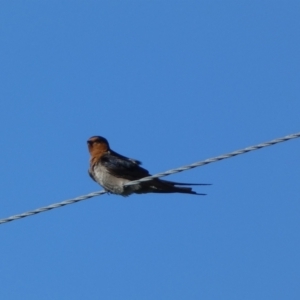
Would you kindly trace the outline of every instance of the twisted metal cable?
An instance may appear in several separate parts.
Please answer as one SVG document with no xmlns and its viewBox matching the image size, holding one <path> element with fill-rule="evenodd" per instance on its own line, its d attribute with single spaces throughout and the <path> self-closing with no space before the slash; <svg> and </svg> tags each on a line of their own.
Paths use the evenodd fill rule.
<svg viewBox="0 0 300 300">
<path fill-rule="evenodd" d="M 278 143 L 287 141 L 288 140 L 300 137 L 300 131 L 299 133 L 288 135 L 284 137 L 275 139 L 268 142 L 266 142 L 256 145 L 252 146 L 232 152 L 215 157 L 207 159 L 203 161 L 198 162 L 188 165 L 184 166 L 164 172 L 160 173 L 137 180 L 128 182 L 123 186 L 128 186 L 147 181 L 157 178 L 177 173 L 197 167 L 212 163 L 218 161 L 249 152 L 273 145 Z"/>
<path fill-rule="evenodd" d="M 166 176 L 180 172 L 211 163 L 235 156 L 266 147 L 300 137 L 300 131 L 299 133 L 288 135 L 284 137 L 275 139 L 267 142 L 252 146 L 239 150 L 208 159 L 188 165 L 157 174 L 134 181 L 130 182 L 124 185 L 127 186 L 151 180 L 151 179 Z M 96 192 L 81 196 L 58 203 L 57 203 L 37 209 L 20 214 L 16 215 L 6 218 L 0 220 L 0 225 L 9 222 L 19 219 L 57 208 L 67 205 L 79 202 L 87 199 L 105 194 L 107 192 L 104 190 Z"/>
<path fill-rule="evenodd" d="M 68 200 L 66 200 L 62 202 L 43 207 L 30 211 L 20 214 L 16 215 L 3 219 L 0 220 L 0 225 L 4 223 L 5 223 L 23 218 L 33 215 L 43 212 L 53 209 L 61 207 L 67 205 L 79 202 L 80 201 L 86 200 L 93 197 L 101 195 L 106 193 L 107 192 L 103 190 L 101 191 L 95 192 L 85 195 L 81 196 Z"/>
</svg>

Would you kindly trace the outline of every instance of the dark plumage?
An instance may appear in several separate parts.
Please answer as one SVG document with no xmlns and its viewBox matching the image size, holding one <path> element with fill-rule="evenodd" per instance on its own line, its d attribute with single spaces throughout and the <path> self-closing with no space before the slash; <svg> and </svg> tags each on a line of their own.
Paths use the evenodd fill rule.
<svg viewBox="0 0 300 300">
<path fill-rule="evenodd" d="M 98 136 L 93 136 L 87 141 L 90 154 L 91 153 L 89 173 L 93 180 L 100 184 L 108 192 L 125 196 L 135 193 L 139 194 L 144 193 L 183 193 L 199 195 L 206 195 L 204 194 L 197 193 L 190 187 L 181 187 L 187 185 L 208 185 L 206 184 L 193 184 L 174 182 L 165 180 L 157 179 L 124 187 L 127 182 L 140 179 L 151 175 L 148 171 L 140 166 L 141 162 L 137 160 L 126 157 L 110 149 L 108 142 L 105 138 Z"/>
</svg>

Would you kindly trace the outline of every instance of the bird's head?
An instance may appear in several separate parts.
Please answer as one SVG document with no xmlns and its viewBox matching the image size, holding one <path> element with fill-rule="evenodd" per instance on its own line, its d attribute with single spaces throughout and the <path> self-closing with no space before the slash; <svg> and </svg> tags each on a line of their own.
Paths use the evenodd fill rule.
<svg viewBox="0 0 300 300">
<path fill-rule="evenodd" d="M 100 157 L 106 152 L 110 150 L 108 141 L 104 138 L 100 136 L 94 136 L 90 138 L 89 138 L 87 142 L 89 151 L 91 155 L 95 157 L 95 156 Z"/>
</svg>

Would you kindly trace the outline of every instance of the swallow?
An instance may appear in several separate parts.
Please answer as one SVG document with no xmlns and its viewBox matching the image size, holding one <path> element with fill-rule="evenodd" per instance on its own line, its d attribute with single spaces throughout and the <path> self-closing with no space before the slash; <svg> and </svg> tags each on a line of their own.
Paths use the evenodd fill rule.
<svg viewBox="0 0 300 300">
<path fill-rule="evenodd" d="M 196 193 L 191 187 L 183 187 L 181 186 L 196 185 L 210 185 L 208 184 L 197 184 L 181 183 L 158 179 L 153 179 L 149 181 L 139 183 L 134 185 L 124 186 L 126 183 L 146 177 L 151 176 L 148 171 L 142 167 L 140 161 L 121 155 L 111 149 L 108 142 L 104 137 L 98 136 L 90 137 L 87 142 L 90 155 L 90 167 L 88 171 L 89 174 L 92 179 L 99 184 L 109 193 L 116 194 L 124 196 L 128 196 L 134 193 L 138 194 L 149 193 L 181 193 L 199 195 L 207 195 L 205 194 Z"/>
</svg>

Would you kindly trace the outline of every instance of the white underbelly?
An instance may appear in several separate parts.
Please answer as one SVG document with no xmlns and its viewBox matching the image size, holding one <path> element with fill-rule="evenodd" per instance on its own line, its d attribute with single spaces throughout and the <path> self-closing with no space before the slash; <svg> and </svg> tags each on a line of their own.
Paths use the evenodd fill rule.
<svg viewBox="0 0 300 300">
<path fill-rule="evenodd" d="M 95 166 L 94 171 L 94 175 L 97 182 L 105 189 L 112 193 L 119 194 L 124 194 L 124 189 L 123 185 L 128 182 L 129 182 L 129 180 L 118 178 L 112 175 L 103 167 L 98 165 L 99 166 Z"/>
</svg>

